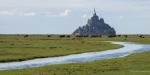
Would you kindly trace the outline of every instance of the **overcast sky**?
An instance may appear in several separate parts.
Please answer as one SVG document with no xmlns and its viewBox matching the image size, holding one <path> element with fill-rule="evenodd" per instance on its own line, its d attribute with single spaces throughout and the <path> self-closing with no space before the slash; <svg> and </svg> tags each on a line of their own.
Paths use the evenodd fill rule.
<svg viewBox="0 0 150 75">
<path fill-rule="evenodd" d="M 93 9 L 96 8 L 96 11 L 99 16 L 104 18 L 105 22 L 109 24 L 111 26 L 115 28 L 118 34 L 150 34 L 150 0 L 0 0 L 0 34 L 25 34 L 23 33 L 30 34 L 28 33 L 35 34 L 70 34 L 77 28 L 86 24 L 87 23 L 87 19 L 91 17 L 93 14 Z"/>
</svg>

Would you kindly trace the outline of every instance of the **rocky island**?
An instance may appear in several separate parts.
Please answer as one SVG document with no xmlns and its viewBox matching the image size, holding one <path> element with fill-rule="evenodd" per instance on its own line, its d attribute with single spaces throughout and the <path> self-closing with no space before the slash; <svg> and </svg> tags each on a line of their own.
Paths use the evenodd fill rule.
<svg viewBox="0 0 150 75">
<path fill-rule="evenodd" d="M 99 15 L 98 17 L 94 8 L 94 13 L 92 17 L 90 18 L 92 19 L 88 19 L 88 21 L 86 25 L 82 27 L 80 27 L 73 32 L 72 34 L 75 35 L 82 35 L 80 36 L 85 35 L 116 35 L 116 33 L 115 29 L 111 27 L 107 24 L 105 22 L 103 18 L 100 18 L 99 20 Z"/>
</svg>

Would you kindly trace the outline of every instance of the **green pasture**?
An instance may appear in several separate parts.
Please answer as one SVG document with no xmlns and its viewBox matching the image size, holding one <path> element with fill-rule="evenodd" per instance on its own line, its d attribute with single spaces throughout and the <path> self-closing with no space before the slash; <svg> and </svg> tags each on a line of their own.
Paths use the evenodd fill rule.
<svg viewBox="0 0 150 75">
<path fill-rule="evenodd" d="M 150 38 L 149 36 L 145 36 L 145 38 L 140 38 L 136 36 L 131 35 L 126 38 L 124 37 L 119 37 L 109 38 L 105 37 L 99 38 L 101 37 L 93 38 L 89 37 L 83 38 L 69 37 L 71 38 L 62 38 L 55 36 L 51 37 L 47 37 L 43 35 L 44 36 L 30 36 L 26 38 L 22 36 L 0 36 L 0 61 L 2 62 L 15 61 L 25 60 L 34 58 L 45 57 L 57 56 L 75 53 L 79 53 L 93 51 L 100 51 L 110 49 L 123 47 L 119 45 L 113 45 L 107 42 L 102 42 L 105 41 L 129 41 L 133 42 L 146 44 L 150 44 Z M 0 75 L 150 75 L 150 52 L 145 52 L 143 53 L 135 54 L 122 58 L 118 58 L 110 59 L 100 60 L 93 62 L 80 63 L 68 64 L 63 64 L 46 66 L 42 67 L 30 68 L 18 70 L 16 70 L 0 71 Z"/>
</svg>

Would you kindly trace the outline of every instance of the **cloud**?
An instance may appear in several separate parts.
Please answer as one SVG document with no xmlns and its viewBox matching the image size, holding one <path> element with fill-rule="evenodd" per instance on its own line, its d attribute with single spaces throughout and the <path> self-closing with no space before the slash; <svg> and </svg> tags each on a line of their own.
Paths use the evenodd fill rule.
<svg viewBox="0 0 150 75">
<path fill-rule="evenodd" d="M 66 16 L 71 15 L 69 14 L 73 11 L 69 9 L 67 9 L 62 13 L 60 13 L 60 16 Z"/>
<path fill-rule="evenodd" d="M 35 16 L 37 14 L 34 12 L 29 12 L 19 11 L 15 9 L 13 10 L 4 10 L 0 11 L 0 16 Z"/>
<path fill-rule="evenodd" d="M 90 9 L 96 8 L 98 12 L 99 11 L 101 10 L 106 13 L 108 12 L 113 13 L 126 13 L 131 12 L 129 13 L 142 12 L 150 12 L 150 0 L 43 0 L 45 1 L 39 0 L 6 0 L 0 0 L 0 16 L 3 15 L 11 16 L 15 15 L 28 16 L 43 15 L 51 17 L 60 17 L 67 16 L 71 14 L 72 10 L 81 10 L 81 11 L 85 9 L 89 10 Z M 2 11 L 5 10 L 11 10 L 13 9 L 19 9 L 19 11 Z M 57 10 L 63 10 L 61 9 L 65 10 L 62 12 L 57 12 Z M 85 15 L 81 16 L 84 18 L 87 16 Z M 51 13 L 44 13 L 45 12 L 49 12 L 49 9 Z M 68 8 L 69 6 L 69 9 L 65 9 Z M 43 13 L 39 13 L 40 12 L 41 12 Z M 56 10 L 53 10 L 54 9 Z"/>
<path fill-rule="evenodd" d="M 37 14 L 34 12 L 31 12 L 27 13 L 23 13 L 23 16 L 35 16 Z"/>
<path fill-rule="evenodd" d="M 106 12 L 121 12 L 138 11 L 136 12 L 141 11 L 150 10 L 150 0 L 12 0 L 14 1 L 10 0 L 0 0 L 0 10 L 4 9 L 8 10 L 6 9 L 14 9 L 16 8 L 24 10 L 29 9 L 34 10 L 38 9 L 36 10 L 40 10 L 42 11 L 44 9 L 66 9 L 63 13 L 60 14 L 58 13 L 60 16 L 67 16 L 71 11 L 68 9 L 65 8 L 69 8 L 68 7 L 71 9 L 75 8 L 76 9 L 92 9 L 94 8 L 105 11 Z M 11 15 L 14 13 L 11 13 L 5 12 L 6 15 Z M 3 14 L 5 13 L 0 13 Z"/>
<path fill-rule="evenodd" d="M 11 16 L 15 15 L 15 12 L 5 11 L 0 11 L 0 16 Z"/>
<path fill-rule="evenodd" d="M 12 9 L 10 10 L 0 10 L 0 16 L 13 16 L 17 14 L 17 10 L 16 9 Z"/>
<path fill-rule="evenodd" d="M 71 14 L 72 10 L 68 9 L 66 9 L 62 12 L 63 11 L 51 11 L 53 10 L 49 11 L 50 10 L 39 11 L 27 9 L 25 10 L 16 9 L 13 9 L 9 10 L 0 10 L 0 16 L 27 16 L 25 17 L 34 16 L 40 16 L 53 17 L 60 17 L 69 16 Z"/>
</svg>

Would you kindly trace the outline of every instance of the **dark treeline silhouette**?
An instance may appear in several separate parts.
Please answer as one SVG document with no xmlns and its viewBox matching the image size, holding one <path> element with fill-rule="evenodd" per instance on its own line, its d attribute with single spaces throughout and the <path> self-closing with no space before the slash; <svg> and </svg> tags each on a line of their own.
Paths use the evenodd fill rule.
<svg viewBox="0 0 150 75">
<path fill-rule="evenodd" d="M 29 37 L 29 35 L 24 35 L 24 39 L 25 38 Z"/>
<path fill-rule="evenodd" d="M 71 36 L 72 35 L 67 35 L 64 37 L 70 38 Z"/>
<path fill-rule="evenodd" d="M 51 37 L 51 35 L 47 35 L 47 37 Z"/>
<path fill-rule="evenodd" d="M 121 35 L 117 35 L 117 37 L 121 37 Z"/>
<path fill-rule="evenodd" d="M 89 37 L 96 37 L 94 38 L 98 37 L 102 37 L 102 35 L 92 35 Z"/>
<path fill-rule="evenodd" d="M 124 35 L 125 38 L 128 38 L 128 35 Z"/>
<path fill-rule="evenodd" d="M 94 38 L 98 37 L 102 37 L 102 35 L 77 35 L 74 37 L 90 37 Z"/>
<path fill-rule="evenodd" d="M 60 38 L 66 37 L 69 38 L 72 36 L 70 35 L 59 35 Z"/>
<path fill-rule="evenodd" d="M 77 35 L 74 37 L 89 37 L 89 35 Z"/>
<path fill-rule="evenodd" d="M 108 35 L 109 39 L 110 38 L 116 37 L 116 35 Z"/>
<path fill-rule="evenodd" d="M 61 36 L 61 38 L 66 36 L 64 35 L 59 35 L 60 38 Z"/>
<path fill-rule="evenodd" d="M 67 35 L 69 34 L 65 35 L 66 34 L 62 35 L 44 35 L 47 37 L 51 37 L 56 36 L 62 38 L 73 38 L 77 37 L 78 38 L 82 37 L 85 38 L 83 37 L 94 38 L 100 38 L 104 37 L 113 38 L 117 37 L 119 38 L 123 37 L 121 38 L 127 38 L 133 36 L 135 37 L 144 38 L 146 37 L 146 35 L 138 34 L 140 35 L 136 34 L 138 35 L 131 35 L 131 36 L 129 35 L 120 35 L 122 34 L 116 35 Z M 17 36 L 24 36 L 22 37 L 26 38 L 30 36 L 30 34 L 17 34 Z M 32 36 L 39 36 L 37 35 L 31 35 Z M 150 35 L 147 35 L 147 37 L 148 36 Z M 41 34 L 40 36 L 42 36 Z"/>
<path fill-rule="evenodd" d="M 141 38 L 145 38 L 144 35 L 136 35 Z"/>
</svg>

